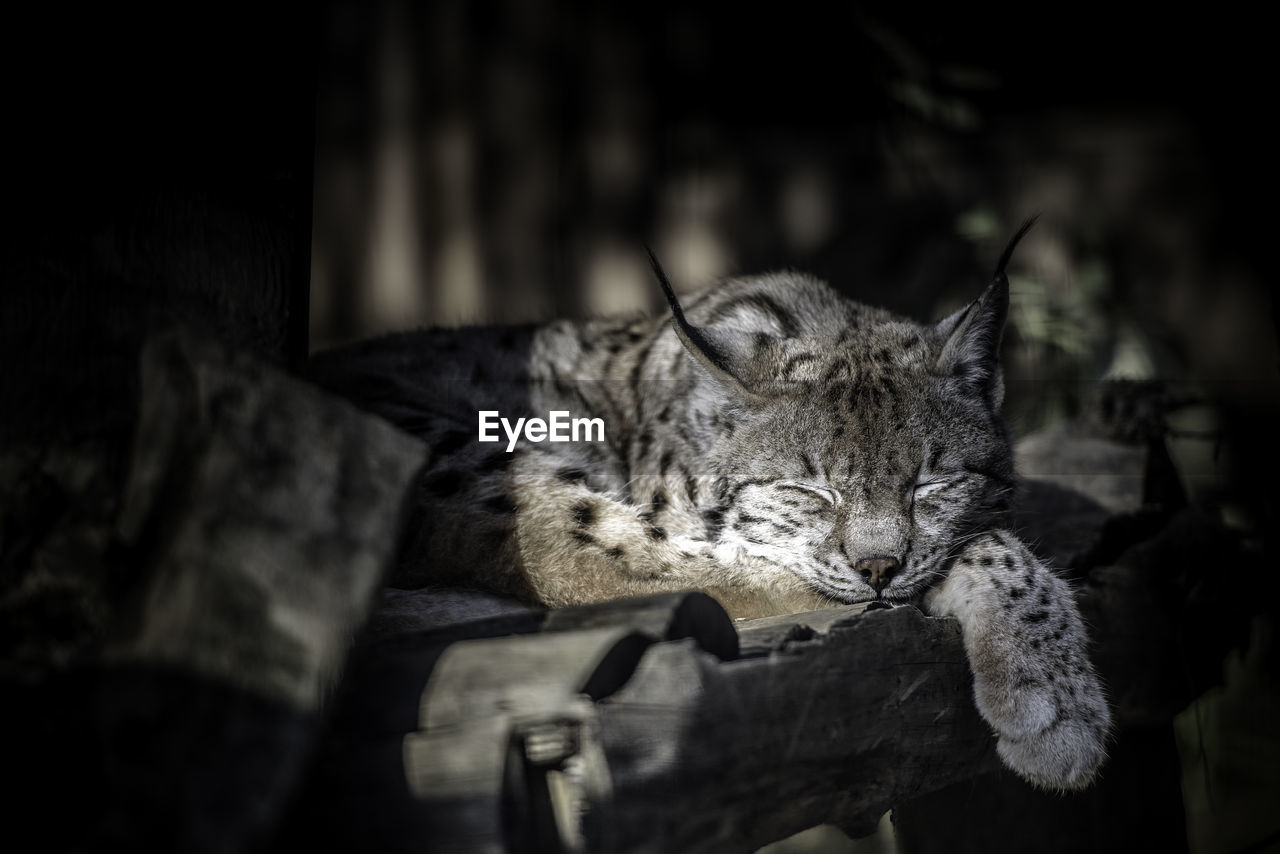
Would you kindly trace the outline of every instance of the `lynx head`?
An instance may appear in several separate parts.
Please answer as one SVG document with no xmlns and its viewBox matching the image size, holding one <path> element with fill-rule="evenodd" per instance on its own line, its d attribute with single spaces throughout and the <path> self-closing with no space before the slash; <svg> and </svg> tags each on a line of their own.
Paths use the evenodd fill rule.
<svg viewBox="0 0 1280 854">
<path fill-rule="evenodd" d="M 693 321 L 688 320 L 655 260 L 655 269 L 670 302 L 676 334 L 698 365 L 699 383 L 688 405 L 717 414 L 712 420 L 694 413 L 691 424 L 713 422 L 719 426 L 705 438 L 707 471 L 716 477 L 715 505 L 703 514 L 716 541 L 787 568 L 815 589 L 840 601 L 910 600 L 942 574 L 949 556 L 967 537 L 994 524 L 1007 512 L 1013 481 L 1009 436 L 999 411 L 1003 392 L 998 354 L 1009 299 L 1005 265 L 1030 221 L 1010 241 L 986 290 L 969 305 L 937 323 L 922 326 L 839 298 L 822 282 L 792 274 L 738 280 L 696 306 Z"/>
</svg>

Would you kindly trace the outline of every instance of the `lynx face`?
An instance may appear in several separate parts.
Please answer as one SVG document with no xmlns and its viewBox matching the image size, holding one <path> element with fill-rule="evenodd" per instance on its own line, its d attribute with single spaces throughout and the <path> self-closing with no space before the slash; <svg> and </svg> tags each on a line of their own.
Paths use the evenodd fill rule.
<svg viewBox="0 0 1280 854">
<path fill-rule="evenodd" d="M 1002 261 L 994 281 L 977 301 L 933 326 L 921 326 L 878 310 L 834 300 L 824 285 L 799 275 L 763 277 L 738 284 L 731 297 L 695 306 L 693 314 L 710 322 L 700 328 L 687 320 L 659 269 L 672 306 L 677 335 L 702 372 L 702 383 L 690 397 L 690 407 L 715 412 L 719 425 L 708 455 L 708 466 L 716 478 L 716 503 L 704 511 L 709 537 L 725 547 L 783 566 L 821 593 L 846 602 L 878 598 L 903 601 L 915 597 L 944 574 L 945 564 L 971 535 L 1004 523 L 1013 484 L 1010 443 L 999 409 L 1003 395 L 997 354 L 1009 299 Z"/>
<path fill-rule="evenodd" d="M 741 407 L 733 434 L 716 443 L 711 464 L 724 486 L 724 509 L 719 540 L 748 554 L 785 566 L 820 592 L 842 601 L 911 599 L 939 577 L 952 549 L 969 535 L 999 522 L 1011 493 L 1012 479 L 1008 437 L 987 396 L 935 371 L 943 343 L 926 328 L 910 332 L 896 325 L 862 331 L 859 342 L 821 360 L 808 360 L 804 379 L 779 379 L 762 400 Z"/>
</svg>

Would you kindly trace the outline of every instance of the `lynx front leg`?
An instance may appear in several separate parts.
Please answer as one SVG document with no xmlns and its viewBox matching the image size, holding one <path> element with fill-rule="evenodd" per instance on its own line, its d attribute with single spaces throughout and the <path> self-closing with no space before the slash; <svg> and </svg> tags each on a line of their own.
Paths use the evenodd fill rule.
<svg viewBox="0 0 1280 854">
<path fill-rule="evenodd" d="M 744 559 L 730 563 L 715 558 L 709 542 L 674 534 L 646 519 L 641 509 L 591 486 L 581 470 L 568 467 L 553 457 L 530 453 L 515 462 L 516 537 L 523 570 L 538 598 L 547 605 L 562 606 L 651 593 L 698 589 L 713 595 L 734 617 L 754 617 L 817 608 L 830 604 L 824 597 L 809 590 L 796 576 L 783 568 Z"/>
<path fill-rule="evenodd" d="M 1080 789 L 1090 782 L 1105 757 L 1105 742 L 1111 721 L 1105 698 L 1087 654 L 1087 639 L 1069 587 L 1033 556 L 1027 547 L 1006 531 L 995 531 L 970 541 L 955 561 L 947 579 L 926 594 L 924 605 L 930 614 L 954 616 L 959 620 L 972 669 L 977 709 L 998 733 L 997 752 L 1007 765 L 1036 786 L 1057 789 Z"/>
</svg>

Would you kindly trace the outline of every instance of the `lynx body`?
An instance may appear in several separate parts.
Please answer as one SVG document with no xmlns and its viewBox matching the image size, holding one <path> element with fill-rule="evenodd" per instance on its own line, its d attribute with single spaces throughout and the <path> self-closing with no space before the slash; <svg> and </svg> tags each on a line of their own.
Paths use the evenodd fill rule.
<svg viewBox="0 0 1280 854">
<path fill-rule="evenodd" d="M 789 273 L 730 280 L 679 302 L 655 263 L 673 313 L 624 321 L 555 322 L 541 327 L 438 330 L 392 336 L 321 356 L 314 362 L 317 379 L 428 442 L 433 453 L 418 486 L 397 586 L 470 585 L 552 607 L 690 587 L 708 591 L 736 616 L 751 617 L 878 599 L 958 618 L 972 667 L 978 709 L 997 732 L 999 754 L 1022 777 L 1047 788 L 1076 788 L 1089 783 L 1103 759 L 1110 714 L 1087 654 L 1085 636 L 1071 590 L 1007 529 L 1014 479 L 1009 437 L 999 411 L 1003 393 L 997 353 L 1009 301 L 1004 271 L 1015 237 L 982 297 L 939 323 L 919 324 L 843 298 L 817 279 Z M 484 410 L 515 418 L 555 412 L 603 421 L 605 441 L 490 443 L 477 441 L 477 414 Z"/>
</svg>

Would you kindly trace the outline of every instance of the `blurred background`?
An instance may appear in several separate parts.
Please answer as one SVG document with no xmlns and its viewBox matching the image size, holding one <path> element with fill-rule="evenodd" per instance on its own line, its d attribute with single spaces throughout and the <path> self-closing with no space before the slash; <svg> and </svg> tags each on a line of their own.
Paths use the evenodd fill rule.
<svg viewBox="0 0 1280 854">
<path fill-rule="evenodd" d="M 914 3 L 855 5 L 800 0 L 766 12 L 720 1 L 595 4 L 562 0 L 439 0 L 435 2 L 333 0 L 321 20 L 310 328 L 312 350 L 385 331 L 419 326 L 522 322 L 658 309 L 658 291 L 644 264 L 644 244 L 653 246 L 679 288 L 701 287 L 723 276 L 790 267 L 815 273 L 855 298 L 926 320 L 938 317 L 977 295 L 1006 239 L 1028 215 L 1042 217 L 1012 264 L 1013 307 L 1005 357 L 1013 385 L 1010 415 L 1020 433 L 1078 412 L 1099 379 L 1196 380 L 1234 403 L 1250 403 L 1277 392 L 1276 316 L 1262 257 L 1272 165 L 1261 86 L 1266 52 L 1257 28 L 1235 19 L 1122 16 L 1111 4 L 1087 3 L 1053 13 L 1028 5 L 979 11 Z"/>
</svg>

